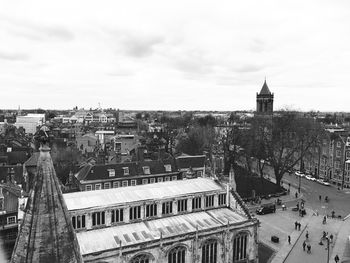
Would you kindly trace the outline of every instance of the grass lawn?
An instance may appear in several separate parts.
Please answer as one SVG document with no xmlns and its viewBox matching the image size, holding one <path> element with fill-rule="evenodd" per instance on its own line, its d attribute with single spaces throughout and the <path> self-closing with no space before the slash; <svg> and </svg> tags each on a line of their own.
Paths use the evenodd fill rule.
<svg viewBox="0 0 350 263">
<path fill-rule="evenodd" d="M 260 242 L 258 245 L 258 249 L 259 263 L 265 263 L 269 262 L 269 260 L 274 253 L 274 251 L 269 247 Z"/>
<path fill-rule="evenodd" d="M 258 196 L 265 196 L 271 194 L 279 193 L 285 190 L 281 187 L 265 179 L 261 180 L 262 179 L 258 176 L 249 176 L 244 168 L 240 167 L 236 167 L 235 170 L 235 178 L 237 187 L 237 191 L 242 198 L 247 198 L 252 197 L 252 193 L 254 189 L 255 191 L 255 195 Z M 228 178 L 224 179 L 228 180 Z"/>
</svg>

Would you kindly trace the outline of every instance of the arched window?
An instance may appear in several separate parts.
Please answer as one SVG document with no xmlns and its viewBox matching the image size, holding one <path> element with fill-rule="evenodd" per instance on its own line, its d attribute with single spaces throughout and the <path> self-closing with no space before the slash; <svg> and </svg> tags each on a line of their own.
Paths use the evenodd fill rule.
<svg viewBox="0 0 350 263">
<path fill-rule="evenodd" d="M 239 261 L 242 260 L 247 259 L 247 248 L 248 234 L 246 233 L 239 233 L 238 235 L 234 237 L 233 242 L 233 262 Z"/>
<path fill-rule="evenodd" d="M 146 254 L 143 254 L 139 255 L 135 257 L 130 260 L 130 263 L 149 263 L 151 262 L 150 257 L 150 256 Z"/>
<path fill-rule="evenodd" d="M 217 244 L 218 244 L 217 240 L 209 240 L 205 242 L 202 247 L 202 263 L 216 263 L 217 261 Z"/>
<path fill-rule="evenodd" d="M 179 246 L 174 248 L 169 252 L 168 257 L 168 263 L 185 263 L 186 248 L 182 246 Z"/>
</svg>

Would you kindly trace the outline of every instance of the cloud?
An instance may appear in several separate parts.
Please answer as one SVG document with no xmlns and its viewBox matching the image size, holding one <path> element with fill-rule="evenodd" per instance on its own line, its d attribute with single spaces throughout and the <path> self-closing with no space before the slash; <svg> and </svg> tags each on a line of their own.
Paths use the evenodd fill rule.
<svg viewBox="0 0 350 263">
<path fill-rule="evenodd" d="M 263 68 L 264 70 L 264 66 L 251 64 L 246 64 L 248 65 L 239 66 L 241 67 L 237 67 L 233 70 L 239 73 L 249 73 L 261 71 Z"/>
<path fill-rule="evenodd" d="M 254 38 L 256 39 L 253 39 L 250 45 L 249 50 L 256 53 L 260 53 L 264 51 L 265 51 L 266 47 L 266 45 L 264 41 L 260 39 Z"/>
<path fill-rule="evenodd" d="M 121 43 L 122 47 L 126 53 L 128 55 L 133 57 L 140 58 L 152 55 L 154 51 L 155 46 L 161 44 L 159 43 L 165 42 L 163 38 L 159 36 L 145 35 L 134 35 L 124 34 L 121 39 Z"/>
<path fill-rule="evenodd" d="M 14 35 L 26 38 L 26 39 L 40 41 L 53 39 L 51 40 L 72 41 L 75 37 L 73 32 L 69 30 L 65 27 L 61 25 L 49 25 L 43 26 L 36 22 L 19 19 L 10 18 L 2 16 L 1 15 L 0 20 L 3 24 L 7 23 L 7 28 L 10 33 Z"/>
<path fill-rule="evenodd" d="M 0 50 L 0 59 L 4 60 L 15 61 L 26 61 L 30 58 L 29 57 L 27 54 L 21 53 L 9 53 L 1 52 Z"/>
</svg>

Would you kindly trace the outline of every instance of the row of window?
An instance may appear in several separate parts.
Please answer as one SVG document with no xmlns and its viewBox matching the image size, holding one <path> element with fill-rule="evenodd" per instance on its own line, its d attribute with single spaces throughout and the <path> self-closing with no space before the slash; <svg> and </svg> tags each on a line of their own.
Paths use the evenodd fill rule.
<svg viewBox="0 0 350 263">
<path fill-rule="evenodd" d="M 132 180 L 128 180 L 118 181 L 110 182 L 103 183 L 103 189 L 102 187 L 102 183 L 98 183 L 94 184 L 94 190 L 108 189 L 113 188 L 132 186 L 136 186 L 137 185 L 137 181 L 138 180 L 134 179 Z M 146 178 L 142 179 L 142 184 L 146 184 L 159 182 L 168 181 L 173 181 L 177 180 L 177 176 L 175 175 L 171 177 L 169 176 L 154 178 Z M 93 189 L 93 185 L 91 184 L 87 184 L 89 185 L 85 185 L 85 191 L 92 191 Z"/>
<path fill-rule="evenodd" d="M 150 172 L 150 168 L 149 166 L 145 166 L 141 168 L 143 168 L 143 173 L 146 175 L 152 174 Z M 109 177 L 115 177 L 115 169 L 108 169 Z M 131 174 L 129 172 L 129 167 L 124 167 L 122 168 L 123 170 L 123 175 L 127 175 Z M 171 172 L 172 170 L 171 165 L 169 164 L 165 165 L 164 166 L 166 172 Z"/>
<path fill-rule="evenodd" d="M 106 222 L 105 211 L 92 213 L 92 227 L 96 226 L 105 225 Z M 111 224 L 115 223 L 124 222 L 124 208 L 116 209 L 111 211 Z M 145 206 L 145 218 L 149 218 L 158 216 L 158 203 L 152 203 Z M 131 221 L 141 219 L 141 212 L 142 206 L 141 205 L 137 206 L 133 206 L 129 208 L 129 220 Z M 74 229 L 81 229 L 86 227 L 85 221 L 85 215 L 72 216 L 72 223 Z M 173 214 L 173 201 L 166 201 L 161 204 L 162 205 L 161 214 L 166 215 Z M 187 212 L 188 206 L 188 199 L 181 199 L 177 201 L 177 212 Z M 192 209 L 197 210 L 202 208 L 202 197 L 194 197 L 192 200 Z M 205 197 L 204 208 L 210 208 L 214 207 L 214 199 L 215 195 L 209 195 Z M 218 206 L 226 205 L 226 193 L 218 194 Z"/>
<path fill-rule="evenodd" d="M 247 254 L 248 246 L 248 236 L 245 232 L 244 234 L 240 234 L 236 236 L 233 240 L 233 262 L 240 262 L 244 261 L 248 259 L 248 252 Z M 201 249 L 201 263 L 215 263 L 219 262 L 218 247 L 218 240 L 211 239 L 206 241 L 203 245 Z M 169 251 L 168 256 L 167 254 L 168 263 L 186 263 L 186 255 L 187 251 L 186 247 L 182 246 L 177 246 Z M 133 257 L 128 263 L 151 263 L 152 259 L 151 255 L 147 254 L 143 254 Z"/>
</svg>

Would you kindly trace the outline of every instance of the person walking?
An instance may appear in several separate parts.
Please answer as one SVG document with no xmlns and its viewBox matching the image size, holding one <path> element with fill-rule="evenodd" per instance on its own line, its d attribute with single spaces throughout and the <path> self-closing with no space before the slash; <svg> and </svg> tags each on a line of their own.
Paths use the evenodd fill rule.
<svg viewBox="0 0 350 263">
<path fill-rule="evenodd" d="M 322 199 L 322 196 L 320 194 L 319 196 L 319 201 L 323 200 Z"/>
<path fill-rule="evenodd" d="M 308 231 L 306 231 L 306 236 L 305 234 L 306 237 L 307 242 L 309 239 L 309 235 Z"/>
<path fill-rule="evenodd" d="M 291 244 L 291 238 L 289 234 L 288 237 L 288 243 Z"/>
<path fill-rule="evenodd" d="M 298 223 L 298 228 L 299 232 L 301 228 L 301 223 L 299 221 Z"/>
<path fill-rule="evenodd" d="M 297 220 L 296 222 L 295 220 L 295 230 L 297 230 L 298 224 Z"/>
<path fill-rule="evenodd" d="M 309 243 L 307 246 L 307 253 L 310 254 L 311 252 L 311 245 Z"/>
<path fill-rule="evenodd" d="M 339 256 L 337 254 L 334 259 L 336 263 L 338 263 L 339 259 Z"/>
<path fill-rule="evenodd" d="M 302 245 L 303 247 L 303 251 L 305 251 L 306 244 L 305 239 Z"/>
</svg>

